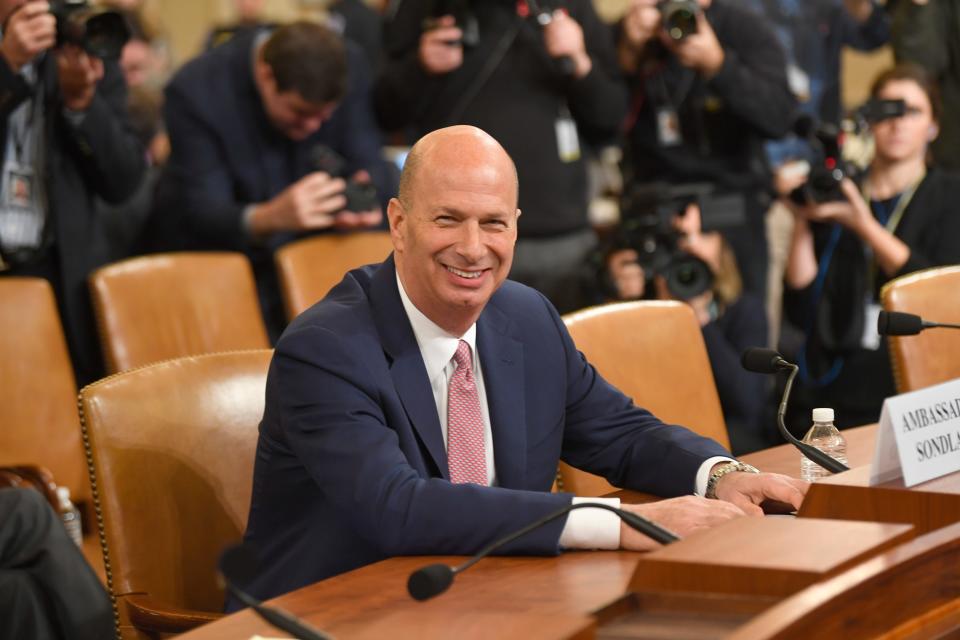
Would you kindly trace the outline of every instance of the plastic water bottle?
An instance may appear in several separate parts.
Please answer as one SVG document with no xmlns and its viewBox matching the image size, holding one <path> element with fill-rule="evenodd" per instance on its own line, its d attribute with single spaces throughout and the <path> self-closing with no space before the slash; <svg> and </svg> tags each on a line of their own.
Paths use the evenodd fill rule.
<svg viewBox="0 0 960 640">
<path fill-rule="evenodd" d="M 834 410 L 830 408 L 815 408 L 812 413 L 813 425 L 803 438 L 803 442 L 813 446 L 841 462 L 847 465 L 846 440 L 840 432 L 834 425 Z M 801 454 L 801 478 L 805 481 L 812 482 L 818 479 L 833 474 Z"/>
<path fill-rule="evenodd" d="M 78 546 L 82 546 L 82 528 L 81 515 L 79 510 L 72 502 L 70 498 L 70 491 L 68 487 L 61 486 L 56 489 L 62 519 L 65 527 L 70 538 Z"/>
</svg>

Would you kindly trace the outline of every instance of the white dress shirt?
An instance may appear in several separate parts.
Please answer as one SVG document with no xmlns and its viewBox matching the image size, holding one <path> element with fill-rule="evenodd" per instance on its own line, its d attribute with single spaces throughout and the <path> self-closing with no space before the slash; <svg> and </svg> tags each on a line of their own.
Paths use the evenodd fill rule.
<svg viewBox="0 0 960 640">
<path fill-rule="evenodd" d="M 423 314 L 409 298 L 397 274 L 397 283 L 400 296 L 418 344 L 430 383 L 437 409 L 445 448 L 447 444 L 447 409 L 449 381 L 456 367 L 453 357 L 461 339 L 469 344 L 472 354 L 473 372 L 476 383 L 484 426 L 485 455 L 488 481 L 491 486 L 496 486 L 492 431 L 480 356 L 476 349 L 476 324 L 472 325 L 462 336 L 455 336 L 442 329 Z M 578 509 L 569 513 L 559 541 L 562 548 L 592 549 L 618 549 L 620 542 L 620 519 L 613 513 L 599 509 Z M 697 493 L 703 495 L 711 466 L 728 458 L 716 457 L 703 462 L 698 472 L 696 482 Z M 621 506 L 618 498 L 589 498 L 573 497 L 574 504 L 586 502 L 607 504 L 616 507 Z"/>
</svg>

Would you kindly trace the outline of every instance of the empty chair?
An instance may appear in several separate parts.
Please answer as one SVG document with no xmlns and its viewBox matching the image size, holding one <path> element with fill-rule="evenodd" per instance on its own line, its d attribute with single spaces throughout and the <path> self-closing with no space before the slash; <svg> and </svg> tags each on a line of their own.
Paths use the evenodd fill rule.
<svg viewBox="0 0 960 640">
<path fill-rule="evenodd" d="M 640 301 L 609 304 L 587 309 L 564 316 L 565 323 L 577 347 L 606 380 L 665 422 L 683 425 L 729 448 L 729 440 L 709 360 L 700 327 L 691 308 L 687 304 L 667 301 Z M 561 461 L 560 476 L 563 490 L 586 496 L 602 495 L 615 489 L 602 478 L 573 468 Z"/>
<path fill-rule="evenodd" d="M 157 633 L 178 633 L 218 617 L 225 597 L 215 578 L 216 561 L 224 546 L 241 540 L 249 507 L 258 425 L 263 413 L 266 375 L 272 353 L 269 349 L 210 354 L 167 361 L 112 376 L 84 388 L 80 393 L 81 414 L 107 574 L 108 589 L 115 600 L 118 629 L 122 638 L 145 638 Z"/>
<path fill-rule="evenodd" d="M 90 287 L 108 372 L 121 371 L 171 358 L 237 349 L 262 349 L 270 346 L 260 309 L 252 270 L 246 257 L 239 253 L 221 252 L 184 252 L 152 255 L 125 260 L 97 269 L 90 277 Z"/>
<path fill-rule="evenodd" d="M 50 471 L 55 482 L 70 489 L 75 502 L 87 501 L 90 494 L 76 401 L 76 384 L 52 289 L 47 281 L 39 278 L 0 277 L 0 406 L 0 465 L 38 465 Z"/>
<path fill-rule="evenodd" d="M 890 336 L 889 341 L 894 378 L 898 392 L 911 391 L 960 377 L 960 330 L 933 328 L 914 336 Z M 929 321 L 953 324 L 960 324 L 960 265 L 930 269 L 906 275 L 888 282 L 881 291 L 882 306 L 887 310 L 916 314 Z"/>
<path fill-rule="evenodd" d="M 278 250 L 275 256 L 287 317 L 292 319 L 321 299 L 338 283 L 349 270 L 368 264 L 382 262 L 393 250 L 390 234 L 386 232 L 358 232 L 347 234 L 314 236 L 288 244 Z"/>
</svg>

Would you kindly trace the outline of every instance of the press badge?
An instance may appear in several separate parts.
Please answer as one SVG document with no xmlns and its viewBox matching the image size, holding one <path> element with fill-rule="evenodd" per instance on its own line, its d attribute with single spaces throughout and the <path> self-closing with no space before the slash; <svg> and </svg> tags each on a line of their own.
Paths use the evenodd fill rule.
<svg viewBox="0 0 960 640">
<path fill-rule="evenodd" d="M 876 350 L 879 348 L 881 339 L 877 329 L 879 316 L 881 309 L 880 305 L 872 301 L 865 302 L 864 319 L 864 325 L 861 346 L 866 349 L 871 350 Z"/>
<path fill-rule="evenodd" d="M 569 113 L 564 113 L 559 116 L 555 122 L 555 127 L 559 159 L 564 163 L 574 162 L 580 159 L 581 154 L 576 124 Z"/>
<path fill-rule="evenodd" d="M 682 134 L 680 128 L 680 124 L 679 117 L 675 109 L 669 107 L 665 107 L 657 110 L 656 114 L 658 139 L 659 146 L 664 147 L 676 146 L 682 143 Z"/>
<path fill-rule="evenodd" d="M 35 176 L 32 168 L 23 166 L 10 160 L 5 165 L 4 172 L 7 185 L 6 200 L 5 204 L 9 207 L 30 208 L 33 193 Z"/>
</svg>

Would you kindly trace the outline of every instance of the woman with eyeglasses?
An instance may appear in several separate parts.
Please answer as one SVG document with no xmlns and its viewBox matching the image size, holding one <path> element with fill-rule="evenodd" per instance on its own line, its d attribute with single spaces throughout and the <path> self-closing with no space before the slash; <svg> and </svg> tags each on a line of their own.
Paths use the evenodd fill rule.
<svg viewBox="0 0 960 640">
<path fill-rule="evenodd" d="M 785 309 L 787 316 L 805 335 L 796 357 L 802 369 L 794 401 L 795 431 L 809 427 L 810 409 L 816 406 L 835 408 L 838 426 L 851 426 L 878 421 L 883 399 L 895 393 L 887 348 L 876 332 L 880 288 L 891 279 L 921 269 L 960 262 L 960 178 L 928 165 L 928 146 L 939 134 L 940 101 L 936 86 L 923 69 L 910 65 L 900 65 L 881 73 L 872 86 L 871 97 L 879 101 L 903 101 L 903 114 L 876 121 L 871 126 L 876 155 L 858 184 L 846 177 L 839 185 L 839 200 L 815 203 L 809 199 L 805 205 L 788 204 L 794 213 L 795 223 L 785 276 L 786 283 Z"/>
</svg>

